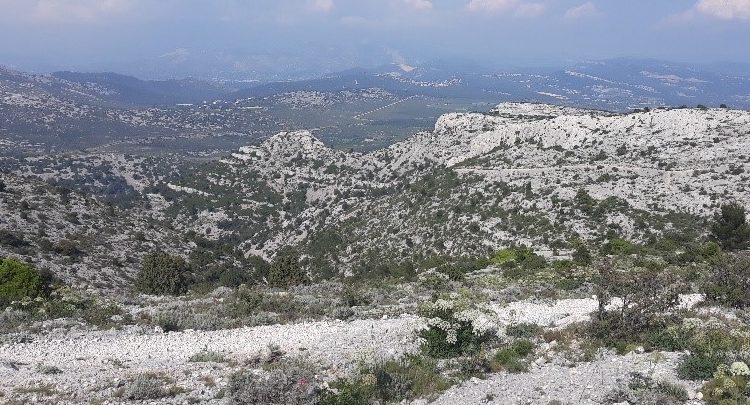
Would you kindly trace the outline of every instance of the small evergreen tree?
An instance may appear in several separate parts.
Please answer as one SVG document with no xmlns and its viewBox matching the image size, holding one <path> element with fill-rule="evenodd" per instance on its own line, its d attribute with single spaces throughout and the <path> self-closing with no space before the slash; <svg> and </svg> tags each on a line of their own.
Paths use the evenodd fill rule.
<svg viewBox="0 0 750 405">
<path fill-rule="evenodd" d="M 717 258 L 714 262 L 713 268 L 706 280 L 702 289 L 705 294 L 708 301 L 718 303 L 737 308 L 750 308 L 750 256 L 734 256 L 725 254 Z"/>
<path fill-rule="evenodd" d="M 589 194 L 585 189 L 579 189 L 574 199 L 577 206 L 581 211 L 587 214 L 591 214 L 594 210 L 598 202 L 592 197 Z"/>
<path fill-rule="evenodd" d="M 750 224 L 747 223 L 745 208 L 738 203 L 732 202 L 721 206 L 720 211 L 715 214 L 712 229 L 713 234 L 715 238 L 724 250 L 741 250 L 750 247 Z"/>
<path fill-rule="evenodd" d="M 588 265 L 592 263 L 592 257 L 590 252 L 586 245 L 581 242 L 579 242 L 576 247 L 576 248 L 572 254 L 572 258 L 575 263 L 581 265 Z"/>
<path fill-rule="evenodd" d="M 4 306 L 24 298 L 36 298 L 44 293 L 45 282 L 43 277 L 31 265 L 13 258 L 0 259 L 0 305 Z"/>
<path fill-rule="evenodd" d="M 306 284 L 309 280 L 305 272 L 300 265 L 298 255 L 291 252 L 279 254 L 272 263 L 268 275 L 269 286 L 281 288 L 286 288 L 302 284 Z"/>
<path fill-rule="evenodd" d="M 146 294 L 163 295 L 180 295 L 187 291 L 190 281 L 190 268 L 183 258 L 158 251 L 147 255 L 143 258 L 142 267 L 137 276 L 135 284 L 137 290 Z"/>
</svg>

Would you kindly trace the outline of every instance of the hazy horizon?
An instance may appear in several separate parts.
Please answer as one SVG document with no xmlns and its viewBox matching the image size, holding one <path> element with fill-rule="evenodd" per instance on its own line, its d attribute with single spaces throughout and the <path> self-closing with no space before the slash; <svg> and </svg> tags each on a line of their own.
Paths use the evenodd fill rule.
<svg viewBox="0 0 750 405">
<path fill-rule="evenodd" d="M 700 65 L 718 62 L 750 63 L 746 42 L 750 35 L 750 0 L 698 0 L 609 2 L 598 0 L 401 0 L 368 1 L 320 0 L 249 1 L 229 0 L 202 1 L 194 0 L 0 0 L 0 21 L 4 29 L 0 41 L 0 64 L 23 70 L 40 71 L 70 70 L 83 71 L 112 71 L 147 78 L 180 77 L 187 76 L 233 78 L 301 77 L 359 67 L 371 67 L 393 62 L 416 64 L 439 60 L 456 61 L 494 67 L 544 67 L 561 66 L 586 60 L 602 60 L 621 57 L 665 60 Z"/>
</svg>

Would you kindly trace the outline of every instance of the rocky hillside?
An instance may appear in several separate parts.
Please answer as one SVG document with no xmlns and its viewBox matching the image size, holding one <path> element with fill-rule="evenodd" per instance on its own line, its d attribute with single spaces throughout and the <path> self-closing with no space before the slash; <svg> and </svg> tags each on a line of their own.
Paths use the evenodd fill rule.
<svg viewBox="0 0 750 405">
<path fill-rule="evenodd" d="M 183 190 L 171 196 L 183 207 L 190 205 L 190 210 L 172 208 L 176 224 L 195 228 L 196 220 L 212 213 L 218 221 L 199 221 L 197 226 L 218 238 L 239 237 L 246 252 L 270 258 L 283 246 L 300 246 L 318 263 L 325 263 L 338 271 L 351 271 L 376 256 L 399 262 L 438 255 L 457 255 L 489 251 L 513 244 L 526 243 L 563 253 L 574 239 L 601 239 L 619 236 L 641 240 L 685 227 L 695 228 L 725 200 L 749 201 L 747 189 L 750 133 L 750 113 L 735 110 L 661 109 L 623 115 L 534 104 L 503 104 L 486 114 L 449 114 L 440 118 L 432 132 L 420 133 L 403 142 L 369 154 L 354 154 L 330 149 L 306 132 L 282 133 L 257 146 L 246 147 L 219 162 L 207 165 L 178 181 Z"/>
<path fill-rule="evenodd" d="M 644 242 L 668 234 L 695 235 L 721 203 L 734 200 L 747 204 L 749 199 L 750 112 L 724 109 L 661 109 L 620 114 L 545 105 L 508 103 L 484 113 L 442 115 L 431 132 L 418 133 L 407 140 L 368 154 L 346 152 L 329 148 L 306 131 L 280 133 L 258 145 L 244 147 L 222 159 L 199 165 L 181 165 L 171 158 L 138 158 L 115 155 L 17 158 L 4 164 L 4 171 L 74 189 L 108 203 L 124 198 L 122 217 L 148 219 L 149 223 L 86 224 L 83 233 L 95 234 L 115 226 L 124 230 L 121 234 L 163 234 L 152 240 L 172 240 L 163 248 L 190 251 L 196 242 L 179 242 L 187 235 L 198 235 L 246 257 L 259 256 L 269 261 L 282 249 L 293 248 L 300 252 L 308 271 L 318 276 L 373 272 L 377 267 L 420 266 L 436 257 L 478 255 L 512 245 L 528 244 L 548 256 L 566 256 L 578 240 L 598 243 L 618 237 Z M 10 215 L 2 219 L 2 227 L 11 232 L 39 233 L 9 205 Z M 10 187 L 18 195 L 4 200 L 11 205 L 38 199 L 32 188 Z M 53 242 L 75 232 L 66 225 L 54 230 Z M 58 204 L 44 210 L 64 216 L 72 209 Z M 117 251 L 141 251 L 132 239 Z M 133 274 L 133 267 L 125 266 L 123 277 Z M 110 246 L 94 237 L 93 245 Z M 11 177 L 6 182 L 21 182 Z"/>
</svg>

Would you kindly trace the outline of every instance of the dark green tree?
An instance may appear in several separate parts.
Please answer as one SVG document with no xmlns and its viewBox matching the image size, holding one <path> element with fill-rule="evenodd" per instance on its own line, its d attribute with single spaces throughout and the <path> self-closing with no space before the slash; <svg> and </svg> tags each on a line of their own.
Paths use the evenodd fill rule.
<svg viewBox="0 0 750 405">
<path fill-rule="evenodd" d="M 597 205 L 597 201 L 592 197 L 589 194 L 585 189 L 579 189 L 574 199 L 577 206 L 582 212 L 589 214 L 593 212 Z"/>
<path fill-rule="evenodd" d="M 747 224 L 745 207 L 736 202 L 721 205 L 720 211 L 715 214 L 712 229 L 713 235 L 724 250 L 741 250 L 750 247 L 750 224 Z"/>
<path fill-rule="evenodd" d="M 190 284 L 191 277 L 190 268 L 183 258 L 159 251 L 148 254 L 144 257 L 142 263 L 142 267 L 136 278 L 135 285 L 137 290 L 146 294 L 163 295 L 179 295 L 186 292 Z"/>
<path fill-rule="evenodd" d="M 572 254 L 572 258 L 575 263 L 581 265 L 588 265 L 592 263 L 592 256 L 589 250 L 584 243 L 578 241 L 576 248 Z"/>
<path fill-rule="evenodd" d="M 703 286 L 703 291 L 706 295 L 707 301 L 718 303 L 737 308 L 750 308 L 750 256 L 744 256 L 722 255 L 714 261 L 713 268 Z"/>
<path fill-rule="evenodd" d="M 45 279 L 31 265 L 13 258 L 8 258 L 4 259 L 0 259 L 0 305 L 4 306 L 24 298 L 35 298 L 44 294 Z"/>
<path fill-rule="evenodd" d="M 299 256 L 293 252 L 286 252 L 278 255 L 272 263 L 268 275 L 268 284 L 273 287 L 284 288 L 308 283 L 309 279 L 299 263 Z"/>
</svg>

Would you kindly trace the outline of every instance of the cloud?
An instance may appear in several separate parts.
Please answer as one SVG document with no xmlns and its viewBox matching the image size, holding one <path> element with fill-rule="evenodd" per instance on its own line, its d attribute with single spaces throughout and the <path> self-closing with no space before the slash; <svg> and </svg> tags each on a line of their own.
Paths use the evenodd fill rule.
<svg viewBox="0 0 750 405">
<path fill-rule="evenodd" d="M 540 3 L 521 3 L 517 8 L 514 15 L 518 17 L 534 17 L 543 14 L 546 9 L 544 5 Z"/>
<path fill-rule="evenodd" d="M 544 5 L 540 3 L 529 3 L 518 0 L 471 0 L 467 7 L 471 11 L 478 12 L 501 13 L 511 13 L 515 16 L 520 17 L 530 17 L 542 14 L 546 9 Z"/>
<path fill-rule="evenodd" d="M 141 0 L 0 0 L 0 20 L 13 20 L 21 22 L 66 23 L 99 23 L 108 18 L 129 13 L 136 8 L 136 3 Z"/>
<path fill-rule="evenodd" d="M 413 8 L 419 10 L 429 10 L 433 8 L 433 4 L 431 0 L 403 0 L 404 3 Z"/>
<path fill-rule="evenodd" d="M 695 10 L 703 14 L 708 16 L 725 20 L 750 20 L 750 0 L 700 0 L 694 7 Z"/>
<path fill-rule="evenodd" d="M 368 24 L 370 24 L 370 22 L 367 18 L 360 16 L 345 16 L 340 18 L 340 22 L 345 25 L 360 26 Z"/>
<path fill-rule="evenodd" d="M 691 8 L 681 13 L 670 16 L 666 21 L 668 23 L 675 23 L 688 22 L 696 19 L 700 17 L 705 17 L 729 21 L 733 20 L 742 21 L 750 21 L 750 0 L 698 0 L 696 4 Z"/>
<path fill-rule="evenodd" d="M 599 12 L 595 4 L 589 1 L 580 5 L 573 7 L 569 9 L 565 12 L 564 17 L 567 20 L 577 20 L 590 17 L 596 16 Z"/>
<path fill-rule="evenodd" d="M 334 7 L 334 0 L 309 0 L 310 8 L 316 11 L 325 12 L 330 12 Z"/>
</svg>

